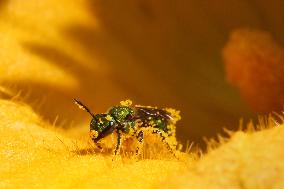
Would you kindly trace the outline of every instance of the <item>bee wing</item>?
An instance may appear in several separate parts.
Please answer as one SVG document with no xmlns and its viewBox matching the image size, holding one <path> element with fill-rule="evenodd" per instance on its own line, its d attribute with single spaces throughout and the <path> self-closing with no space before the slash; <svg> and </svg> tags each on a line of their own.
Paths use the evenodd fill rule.
<svg viewBox="0 0 284 189">
<path fill-rule="evenodd" d="M 135 106 L 136 109 L 138 114 L 141 118 L 146 118 L 147 116 L 160 117 L 161 117 L 168 120 L 173 120 L 173 118 L 170 113 L 165 110 L 160 109 L 151 107 L 147 107 Z"/>
</svg>

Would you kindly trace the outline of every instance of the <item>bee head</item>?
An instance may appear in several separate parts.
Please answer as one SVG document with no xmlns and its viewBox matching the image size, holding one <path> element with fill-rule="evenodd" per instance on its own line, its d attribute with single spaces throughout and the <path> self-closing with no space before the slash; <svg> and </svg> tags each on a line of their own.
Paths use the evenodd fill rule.
<svg viewBox="0 0 284 189">
<path fill-rule="evenodd" d="M 75 104 L 81 109 L 82 109 L 89 113 L 92 117 L 92 119 L 90 125 L 90 134 L 93 141 L 96 142 L 103 138 L 109 134 L 111 134 L 117 126 L 117 124 L 115 124 L 115 120 L 114 119 L 111 115 L 107 114 L 93 114 L 91 110 L 81 102 L 78 100 L 74 99 Z"/>
<path fill-rule="evenodd" d="M 98 114 L 94 116 L 90 123 L 90 133 L 92 140 L 97 141 L 109 134 L 115 129 L 115 120 L 108 114 Z"/>
</svg>

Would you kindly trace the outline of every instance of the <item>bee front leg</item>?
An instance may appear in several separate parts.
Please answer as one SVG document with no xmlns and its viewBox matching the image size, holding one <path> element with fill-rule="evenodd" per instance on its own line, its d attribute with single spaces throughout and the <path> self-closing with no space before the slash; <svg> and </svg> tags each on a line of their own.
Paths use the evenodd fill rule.
<svg viewBox="0 0 284 189">
<path fill-rule="evenodd" d="M 97 143 L 95 144 L 98 149 L 103 150 L 103 147 L 99 144 Z"/>
<path fill-rule="evenodd" d="M 138 144 L 136 150 L 136 157 L 141 154 L 141 148 L 143 147 L 144 139 L 144 131 L 143 130 L 139 131 L 139 132 L 136 137 L 139 143 Z"/>
<path fill-rule="evenodd" d="M 121 133 L 122 132 L 118 129 L 116 129 L 117 137 L 117 142 L 116 147 L 114 152 L 114 156 L 115 155 L 119 154 L 120 149 L 122 140 Z"/>
</svg>

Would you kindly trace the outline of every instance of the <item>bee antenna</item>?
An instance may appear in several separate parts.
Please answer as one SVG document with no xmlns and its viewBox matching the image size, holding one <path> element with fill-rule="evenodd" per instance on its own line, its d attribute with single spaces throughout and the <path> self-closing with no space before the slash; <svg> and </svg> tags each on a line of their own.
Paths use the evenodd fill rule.
<svg viewBox="0 0 284 189">
<path fill-rule="evenodd" d="M 75 103 L 79 108 L 84 110 L 89 113 L 92 117 L 96 117 L 95 116 L 90 109 L 81 102 L 79 100 L 75 99 L 73 99 Z"/>
</svg>

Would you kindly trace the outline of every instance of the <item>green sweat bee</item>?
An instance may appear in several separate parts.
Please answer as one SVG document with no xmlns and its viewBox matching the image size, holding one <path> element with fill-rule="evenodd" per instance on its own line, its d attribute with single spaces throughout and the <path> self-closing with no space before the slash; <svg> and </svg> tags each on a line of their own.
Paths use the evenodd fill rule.
<svg viewBox="0 0 284 189">
<path fill-rule="evenodd" d="M 120 102 L 120 105 L 114 106 L 109 109 L 106 113 L 95 114 L 86 106 L 78 100 L 74 99 L 75 103 L 80 108 L 84 110 L 90 114 L 92 118 L 90 124 L 90 132 L 91 138 L 96 145 L 99 141 L 105 137 L 115 132 L 117 135 L 117 140 L 116 145 L 114 151 L 114 155 L 117 155 L 119 153 L 122 142 L 122 135 L 126 135 L 129 137 L 134 137 L 137 139 L 138 143 L 136 150 L 136 155 L 139 155 L 144 141 L 144 135 L 150 133 L 159 136 L 161 140 L 167 147 L 170 152 L 176 157 L 177 148 L 178 144 L 175 137 L 176 129 L 175 125 L 177 121 L 181 119 L 179 113 L 180 112 L 170 108 L 166 108 L 160 109 L 156 107 L 136 105 L 132 107 L 132 101 L 128 100 Z"/>
</svg>

